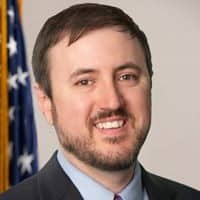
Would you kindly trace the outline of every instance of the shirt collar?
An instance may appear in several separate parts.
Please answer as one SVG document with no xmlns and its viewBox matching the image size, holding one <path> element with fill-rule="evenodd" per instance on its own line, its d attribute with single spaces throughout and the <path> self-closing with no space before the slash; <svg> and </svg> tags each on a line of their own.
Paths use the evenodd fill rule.
<svg viewBox="0 0 200 200">
<path fill-rule="evenodd" d="M 81 194 L 84 200 L 112 200 L 114 195 L 113 192 L 110 191 L 102 185 L 81 171 L 69 162 L 64 156 L 61 151 L 58 151 L 57 158 L 58 161 L 60 165 L 64 171 L 66 173 L 77 188 Z M 118 194 L 124 199 L 122 200 L 142 200 L 143 195 L 143 191 L 141 177 L 141 169 L 139 164 L 137 161 L 135 169 L 134 176 L 134 177 L 131 181 L 122 191 L 122 192 Z"/>
</svg>

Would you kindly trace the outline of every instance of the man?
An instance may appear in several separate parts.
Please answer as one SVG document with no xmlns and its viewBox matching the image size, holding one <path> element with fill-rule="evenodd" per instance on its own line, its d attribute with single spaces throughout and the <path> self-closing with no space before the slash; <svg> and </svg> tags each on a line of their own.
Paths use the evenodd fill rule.
<svg viewBox="0 0 200 200">
<path fill-rule="evenodd" d="M 151 55 L 146 37 L 132 19 L 121 10 L 114 7 L 96 4 L 81 4 L 72 6 L 49 19 L 45 24 L 39 34 L 34 48 L 32 62 L 36 83 L 35 88 L 40 109 L 50 124 L 54 125 L 60 144 L 60 148 L 42 170 L 37 174 L 14 187 L 0 197 L 1 200 L 27 199 L 32 200 L 40 199 L 57 200 L 71 199 L 102 200 L 122 199 L 127 200 L 183 200 L 190 199 L 195 200 L 200 199 L 200 192 L 188 187 L 149 173 L 138 163 L 137 158 L 140 149 L 144 142 L 150 127 L 151 115 L 151 86 L 152 70 Z"/>
</svg>

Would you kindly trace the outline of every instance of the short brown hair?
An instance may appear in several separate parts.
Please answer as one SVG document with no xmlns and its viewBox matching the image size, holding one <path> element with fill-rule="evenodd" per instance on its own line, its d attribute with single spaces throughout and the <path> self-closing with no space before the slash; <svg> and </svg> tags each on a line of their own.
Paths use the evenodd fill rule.
<svg viewBox="0 0 200 200">
<path fill-rule="evenodd" d="M 33 52 L 32 61 L 33 70 L 36 82 L 37 82 L 51 99 L 51 89 L 50 78 L 47 54 L 48 56 L 48 50 L 56 44 L 63 38 L 67 35 L 69 36 L 69 45 L 71 44 L 90 31 L 106 27 L 118 26 L 122 28 L 121 31 L 130 33 L 132 37 L 137 37 L 141 44 L 143 48 L 146 60 L 148 71 L 151 78 L 153 75 L 152 69 L 151 54 L 147 39 L 144 33 L 132 19 L 131 17 L 130 17 L 120 9 L 115 7 L 106 5 L 90 3 L 80 4 L 74 5 L 60 12 L 54 16 L 48 19 L 42 28 L 37 37 Z"/>
</svg>

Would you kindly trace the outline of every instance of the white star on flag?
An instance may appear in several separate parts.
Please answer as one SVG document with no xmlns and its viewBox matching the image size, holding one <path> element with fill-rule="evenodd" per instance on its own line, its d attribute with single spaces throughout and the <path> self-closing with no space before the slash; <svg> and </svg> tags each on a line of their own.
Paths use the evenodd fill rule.
<svg viewBox="0 0 200 200">
<path fill-rule="evenodd" d="M 22 85 L 26 86 L 26 78 L 28 77 L 28 73 L 27 72 L 23 72 L 21 68 L 22 67 L 18 67 L 17 71 L 18 75 L 18 80 Z"/>
<path fill-rule="evenodd" d="M 15 108 L 14 106 L 11 106 L 9 110 L 9 117 L 10 121 L 13 121 L 14 120 L 14 116 Z"/>
<path fill-rule="evenodd" d="M 17 83 L 18 75 L 17 74 L 13 74 L 12 76 L 10 73 L 8 79 L 9 89 L 13 89 L 11 88 L 17 89 L 18 87 Z"/>
<path fill-rule="evenodd" d="M 17 161 L 18 166 L 21 166 L 21 174 L 23 174 L 27 171 L 30 175 L 32 172 L 32 168 L 31 164 L 34 159 L 34 158 L 33 154 L 28 154 L 27 151 L 24 151 L 23 155 L 21 155 L 18 159 L 18 163 Z"/>
<path fill-rule="evenodd" d="M 7 12 L 9 17 L 11 21 L 11 23 L 14 23 L 15 15 L 13 8 L 12 6 L 8 11 L 9 12 Z"/>
<path fill-rule="evenodd" d="M 7 46 L 9 50 L 9 56 L 11 57 L 15 54 L 17 53 L 17 44 L 15 40 L 11 35 L 9 38 L 9 44 L 8 42 Z"/>
</svg>

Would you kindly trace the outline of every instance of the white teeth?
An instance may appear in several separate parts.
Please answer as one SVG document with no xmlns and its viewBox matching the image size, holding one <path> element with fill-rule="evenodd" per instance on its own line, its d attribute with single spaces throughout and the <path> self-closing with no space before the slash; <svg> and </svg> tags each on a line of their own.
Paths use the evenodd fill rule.
<svg viewBox="0 0 200 200">
<path fill-rule="evenodd" d="M 123 120 L 117 120 L 119 121 L 108 122 L 100 123 L 96 124 L 96 127 L 100 129 L 108 129 L 119 128 L 123 126 L 124 122 Z"/>
</svg>

